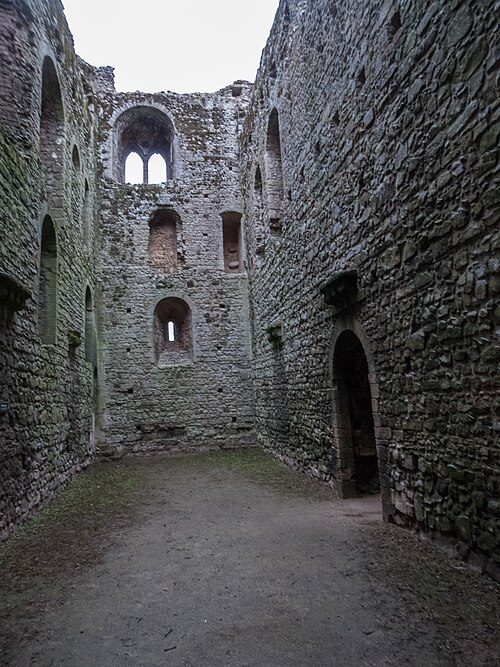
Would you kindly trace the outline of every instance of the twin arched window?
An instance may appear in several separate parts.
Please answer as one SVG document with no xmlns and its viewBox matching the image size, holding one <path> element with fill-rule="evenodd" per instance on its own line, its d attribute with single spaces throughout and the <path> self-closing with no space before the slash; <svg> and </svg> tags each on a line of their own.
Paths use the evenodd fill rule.
<svg viewBox="0 0 500 667">
<path fill-rule="evenodd" d="M 143 183 L 147 184 L 160 183 L 172 178 L 174 129 L 171 121 L 165 113 L 153 107 L 143 106 L 138 106 L 123 112 L 116 121 L 114 131 L 114 177 L 119 181 L 129 183 Z"/>
<path fill-rule="evenodd" d="M 124 179 L 127 184 L 160 184 L 168 181 L 167 172 L 167 164 L 164 158 L 159 153 L 153 153 L 146 162 L 137 152 L 131 152 L 126 159 L 125 164 L 125 172 Z"/>
</svg>

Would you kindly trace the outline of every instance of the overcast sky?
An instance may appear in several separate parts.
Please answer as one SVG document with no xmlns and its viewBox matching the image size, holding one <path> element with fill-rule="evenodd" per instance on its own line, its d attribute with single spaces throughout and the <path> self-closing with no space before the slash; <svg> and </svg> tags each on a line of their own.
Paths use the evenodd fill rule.
<svg viewBox="0 0 500 667">
<path fill-rule="evenodd" d="M 147 92 L 166 90 L 177 92 L 213 92 L 239 79 L 254 80 L 263 47 L 267 39 L 279 0 L 133 0 L 63 0 L 70 29 L 73 33 L 77 54 L 93 65 L 110 65 L 115 67 L 116 88 L 121 91 L 141 90 Z"/>
</svg>

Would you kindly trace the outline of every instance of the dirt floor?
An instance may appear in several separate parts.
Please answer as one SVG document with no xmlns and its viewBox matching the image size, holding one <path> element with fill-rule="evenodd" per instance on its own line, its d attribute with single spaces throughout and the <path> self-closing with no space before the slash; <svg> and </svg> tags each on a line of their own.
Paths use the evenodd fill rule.
<svg viewBox="0 0 500 667">
<path fill-rule="evenodd" d="M 0 550 L 0 663 L 2 667 L 47 666 L 87 667 L 220 666 L 290 667 L 295 666 L 500 666 L 500 587 L 401 529 L 381 523 L 378 497 L 345 501 L 334 499 L 328 487 L 305 478 L 257 450 L 167 458 L 161 457 L 97 464 L 81 475 L 59 498 L 22 528 Z"/>
</svg>

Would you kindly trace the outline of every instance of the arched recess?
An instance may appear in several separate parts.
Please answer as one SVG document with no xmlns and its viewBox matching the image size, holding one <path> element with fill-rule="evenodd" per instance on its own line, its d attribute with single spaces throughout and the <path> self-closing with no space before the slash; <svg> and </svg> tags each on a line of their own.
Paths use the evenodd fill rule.
<svg viewBox="0 0 500 667">
<path fill-rule="evenodd" d="M 263 202 L 263 190 L 262 175 L 260 167 L 258 165 L 255 172 L 254 183 L 253 201 L 254 223 L 255 247 L 255 251 L 257 255 L 264 255 L 265 251 L 263 229 L 263 211 L 264 207 Z"/>
<path fill-rule="evenodd" d="M 89 286 L 87 286 L 85 296 L 85 357 L 86 361 L 96 366 L 96 351 L 95 328 L 95 315 L 92 294 Z"/>
<path fill-rule="evenodd" d="M 175 272 L 178 267 L 178 233 L 181 223 L 180 217 L 174 209 L 168 208 L 161 208 L 154 212 L 149 224 L 150 230 L 148 246 L 148 251 L 150 267 L 156 272 L 167 273 Z"/>
<path fill-rule="evenodd" d="M 60 195 L 63 182 L 64 164 L 64 113 L 60 86 L 55 66 L 53 60 L 48 56 L 43 60 L 40 123 L 40 158 L 42 163 L 48 195 Z"/>
<path fill-rule="evenodd" d="M 161 365 L 174 365 L 188 362 L 192 360 L 193 341 L 192 328 L 192 317 L 190 307 L 184 300 L 177 297 L 167 297 L 158 303 L 154 312 L 154 329 L 153 334 L 155 355 L 157 362 Z"/>
<path fill-rule="evenodd" d="M 281 141 L 278 112 L 275 107 L 270 113 L 267 131 L 265 158 L 268 215 L 271 232 L 278 234 L 281 232 L 282 222 L 284 193 L 282 164 Z"/>
<path fill-rule="evenodd" d="M 238 273 L 242 271 L 241 235 L 241 213 L 235 212 L 226 212 L 221 215 L 223 223 L 223 242 L 224 264 L 225 271 L 229 273 Z"/>
<path fill-rule="evenodd" d="M 337 325 L 332 340 L 329 368 L 329 377 L 332 394 L 332 427 L 334 463 L 333 472 L 336 488 L 341 497 L 346 498 L 361 494 L 374 493 L 378 491 L 380 483 L 377 449 L 376 430 L 379 425 L 378 403 L 379 387 L 376 379 L 374 359 L 366 335 L 358 322 L 350 317 Z"/>
<path fill-rule="evenodd" d="M 89 185 L 87 180 L 85 178 L 84 187 L 84 196 L 82 210 L 82 231 L 84 243 L 88 244 L 92 222 L 92 209 L 90 191 Z"/>
<path fill-rule="evenodd" d="M 137 106 L 123 112 L 117 119 L 114 126 L 113 143 L 113 177 L 120 182 L 139 182 L 143 183 L 162 182 L 172 177 L 173 163 L 174 128 L 171 119 L 162 111 L 154 107 L 144 106 Z M 134 181 L 126 181 L 125 165 L 130 154 L 136 154 L 142 162 L 142 181 L 138 175 L 134 169 Z M 151 164 L 152 169 L 152 181 L 149 176 L 150 158 L 154 160 Z M 153 167 L 153 163 L 159 167 Z"/>
<path fill-rule="evenodd" d="M 58 261 L 57 256 L 57 239 L 55 230 L 52 219 L 48 215 L 43 219 L 41 238 L 40 270 L 39 277 L 38 308 L 38 331 L 42 341 L 45 344 L 55 344 L 56 340 L 57 324 L 57 265 Z"/>
</svg>

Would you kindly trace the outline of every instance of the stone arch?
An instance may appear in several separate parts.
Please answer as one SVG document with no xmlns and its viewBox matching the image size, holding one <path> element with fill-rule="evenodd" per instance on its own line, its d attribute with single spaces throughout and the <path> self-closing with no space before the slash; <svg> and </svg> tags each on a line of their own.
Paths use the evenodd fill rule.
<svg viewBox="0 0 500 667">
<path fill-rule="evenodd" d="M 279 117 L 277 109 L 273 108 L 270 114 L 267 128 L 265 158 L 267 201 L 267 210 L 270 228 L 272 232 L 280 234 L 282 226 L 283 205 L 284 193 L 281 142 Z"/>
<path fill-rule="evenodd" d="M 368 337 L 359 322 L 351 316 L 345 316 L 337 323 L 332 336 L 328 368 L 328 383 L 331 393 L 332 419 L 333 469 L 334 485 L 340 496 L 346 498 L 365 492 L 376 491 L 380 480 L 377 452 L 377 434 L 380 423 L 378 404 L 379 389 L 375 369 L 375 363 Z"/>
<path fill-rule="evenodd" d="M 116 181 L 125 182 L 125 164 L 128 157 L 133 153 L 137 154 L 143 163 L 143 183 L 149 183 L 148 171 L 150 159 L 155 155 L 161 157 L 165 163 L 165 180 L 171 179 L 173 175 L 174 161 L 174 126 L 169 116 L 162 110 L 153 106 L 142 105 L 130 107 L 121 113 L 114 121 L 113 136 L 113 159 L 112 174 Z"/>
<path fill-rule="evenodd" d="M 155 358 L 160 366 L 180 365 L 191 362 L 193 358 L 193 325 L 191 309 L 187 302 L 177 296 L 169 296 L 158 302 L 154 311 L 153 338 Z"/>
<path fill-rule="evenodd" d="M 63 182 L 64 164 L 64 111 L 61 90 L 55 64 L 50 56 L 45 56 L 42 66 L 41 99 L 40 114 L 40 136 L 39 151 L 45 179 L 47 194 L 60 196 Z"/>
<path fill-rule="evenodd" d="M 57 287 L 58 255 L 56 231 L 51 216 L 45 215 L 42 225 L 40 248 L 40 261 L 38 303 L 38 331 L 43 344 L 56 344 L 57 324 Z"/>
</svg>

